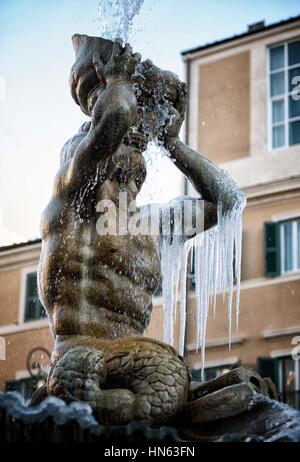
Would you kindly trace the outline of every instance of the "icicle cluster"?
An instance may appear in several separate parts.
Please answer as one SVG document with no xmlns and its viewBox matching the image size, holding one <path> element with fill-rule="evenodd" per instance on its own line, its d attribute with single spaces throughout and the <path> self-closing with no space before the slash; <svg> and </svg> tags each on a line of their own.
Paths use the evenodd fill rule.
<svg viewBox="0 0 300 462">
<path fill-rule="evenodd" d="M 237 202 L 231 211 L 226 213 L 223 212 L 220 199 L 218 207 L 218 225 L 183 243 L 182 236 L 173 236 L 171 240 L 169 236 L 163 236 L 161 243 L 161 269 L 163 281 L 162 286 L 164 325 L 163 341 L 172 345 L 174 341 L 174 326 L 176 321 L 177 309 L 179 304 L 179 354 L 184 355 L 186 324 L 187 274 L 190 259 L 195 262 L 196 325 L 196 349 L 201 352 L 202 377 L 204 377 L 206 329 L 209 310 L 211 308 L 215 317 L 216 309 L 217 294 L 222 292 L 224 301 L 227 293 L 228 302 L 229 346 L 231 348 L 234 286 L 236 284 L 235 298 L 236 330 L 238 330 L 240 295 L 242 232 L 242 219 L 245 201 Z M 163 166 L 162 160 L 168 157 L 168 153 L 154 139 L 144 154 L 148 170 L 153 170 L 148 187 L 144 189 L 143 203 L 152 202 L 154 198 L 150 193 L 153 189 L 161 193 L 159 173 Z M 223 179 L 224 189 L 230 191 L 231 183 Z M 166 168 L 170 169 L 172 164 L 168 163 Z"/>
<path fill-rule="evenodd" d="M 174 335 L 174 324 L 176 317 L 178 287 L 181 263 L 181 256 L 182 246 L 181 241 L 176 235 L 171 243 L 170 242 L 169 237 L 163 237 L 161 245 L 161 264 L 163 280 L 162 281 L 163 304 L 164 312 L 164 341 L 169 344 L 173 345 Z"/>
<path fill-rule="evenodd" d="M 241 260 L 242 234 L 242 215 L 245 204 L 241 203 L 236 205 L 231 212 L 223 215 L 221 206 L 218 207 L 218 225 L 211 229 L 198 235 L 184 244 L 176 236 L 171 244 L 167 240 L 163 241 L 161 250 L 163 285 L 164 319 L 164 342 L 173 344 L 173 330 L 176 319 L 177 303 L 179 298 L 180 333 L 179 344 L 179 352 L 182 356 L 184 352 L 186 321 L 186 280 L 189 256 L 195 256 L 196 324 L 196 349 L 201 351 L 202 377 L 204 380 L 205 347 L 207 320 L 210 306 L 216 313 L 216 305 L 217 293 L 222 292 L 224 297 L 228 293 L 229 344 L 231 347 L 233 307 L 234 278 L 236 282 L 236 293 L 235 306 L 237 323 L 236 328 L 238 329 L 240 294 Z M 178 297 L 178 287 L 180 288 Z"/>
</svg>

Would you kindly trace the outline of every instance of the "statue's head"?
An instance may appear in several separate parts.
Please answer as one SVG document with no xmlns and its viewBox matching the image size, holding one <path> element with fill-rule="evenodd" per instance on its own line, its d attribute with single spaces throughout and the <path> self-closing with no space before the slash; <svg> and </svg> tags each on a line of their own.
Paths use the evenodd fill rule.
<svg viewBox="0 0 300 462">
<path fill-rule="evenodd" d="M 179 126 L 183 122 L 186 106 L 186 85 L 173 73 L 162 70 L 148 60 L 137 65 L 136 72 L 133 78 L 133 84 L 138 103 L 138 115 L 135 127 L 131 130 L 130 137 L 140 136 L 148 140 L 163 137 L 164 130 L 171 118 L 175 116 L 179 121 Z M 93 62 L 94 55 L 100 56 L 101 61 L 105 64 L 109 61 L 113 47 L 113 42 L 102 38 L 76 34 L 72 39 L 76 55 L 76 59 L 71 71 L 70 80 L 71 91 L 73 98 L 85 114 L 90 116 L 97 98 L 105 89 L 105 80 L 99 81 Z"/>
</svg>

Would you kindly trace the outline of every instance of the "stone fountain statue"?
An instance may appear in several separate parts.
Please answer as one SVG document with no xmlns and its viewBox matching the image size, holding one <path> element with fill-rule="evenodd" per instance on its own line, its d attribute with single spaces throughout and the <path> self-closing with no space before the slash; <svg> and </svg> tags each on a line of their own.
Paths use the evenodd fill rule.
<svg viewBox="0 0 300 462">
<path fill-rule="evenodd" d="M 238 201 L 245 201 L 242 192 L 229 176 L 206 158 L 194 151 L 178 139 L 186 108 L 186 86 L 172 73 L 159 69 L 149 61 L 141 62 L 141 57 L 127 44 L 76 34 L 73 39 L 76 56 L 70 79 L 72 97 L 90 119 L 62 149 L 60 169 L 55 178 L 52 197 L 42 217 L 41 226 L 43 245 L 39 268 L 39 295 L 48 315 L 55 344 L 47 386 L 47 394 L 60 398 L 66 402 L 81 401 L 89 403 L 101 423 L 124 424 L 134 420 L 149 420 L 163 422 L 184 414 L 193 422 L 209 421 L 235 413 L 243 411 L 248 397 L 246 385 L 266 395 L 273 388 L 252 372 L 243 369 L 207 387 L 191 385 L 190 371 L 185 361 L 171 346 L 142 336 L 150 321 L 152 308 L 152 297 L 161 282 L 160 257 L 160 236 L 132 234 L 127 229 L 121 233 L 100 233 L 97 224 L 99 217 L 99 203 L 113 203 L 118 214 L 133 205 L 146 177 L 146 165 L 142 154 L 151 139 L 156 139 L 168 150 L 175 165 L 191 182 L 199 195 L 199 199 L 194 201 L 193 213 L 203 215 L 203 232 L 217 224 L 217 204 L 221 201 L 223 213 L 230 211 Z M 173 222 L 181 210 L 183 198 L 161 206 L 162 211 L 173 208 Z M 142 229 L 145 221 L 158 219 L 148 215 L 148 207 L 141 207 L 139 211 L 139 225 Z M 196 232 L 181 235 L 183 241 L 194 237 Z M 126 193 L 125 204 L 120 201 L 120 193 Z M 213 398 L 201 402 L 212 391 Z"/>
<path fill-rule="evenodd" d="M 222 228 L 223 220 L 239 204 L 244 204 L 245 198 L 228 174 L 181 142 L 178 136 L 184 118 L 186 103 L 186 86 L 172 73 L 160 70 L 149 61 L 142 62 L 139 54 L 133 53 L 131 47 L 120 42 L 79 35 L 72 37 L 76 56 L 70 79 L 72 97 L 90 119 L 62 149 L 60 169 L 55 179 L 52 197 L 43 215 L 41 223 L 43 244 L 39 268 L 39 294 L 47 313 L 55 343 L 47 385 L 36 392 L 28 406 L 18 393 L 0 393 L 0 441 L 93 441 L 116 444 L 132 442 L 189 441 L 300 441 L 300 414 L 277 401 L 278 395 L 274 384 L 247 367 L 240 367 L 219 378 L 200 384 L 191 381 L 190 371 L 184 359 L 169 345 L 142 336 L 150 321 L 152 308 L 152 297 L 161 281 L 161 261 L 166 242 L 170 245 L 178 240 L 187 249 L 191 242 Z M 176 224 L 182 220 L 182 209 L 187 198 L 179 198 L 168 204 L 136 208 L 136 198 L 146 178 L 146 165 L 142 154 L 153 139 L 166 149 L 177 167 L 191 182 L 199 195 L 199 199 L 193 199 L 189 217 L 197 223 L 200 216 L 200 226 L 186 226 L 178 236 Z"/>
</svg>

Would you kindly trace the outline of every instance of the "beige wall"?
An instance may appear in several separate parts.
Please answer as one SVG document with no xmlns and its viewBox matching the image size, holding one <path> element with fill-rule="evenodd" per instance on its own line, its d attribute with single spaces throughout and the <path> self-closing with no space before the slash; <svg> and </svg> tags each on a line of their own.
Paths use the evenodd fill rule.
<svg viewBox="0 0 300 462">
<path fill-rule="evenodd" d="M 227 170 L 248 195 L 248 205 L 244 217 L 244 226 L 240 328 L 239 333 L 234 332 L 235 340 L 231 350 L 224 344 L 228 335 L 227 306 L 219 302 L 216 319 L 209 318 L 207 337 L 208 345 L 206 357 L 209 364 L 237 359 L 241 362 L 254 365 L 258 356 L 268 356 L 277 349 L 291 351 L 292 334 L 286 334 L 292 330 L 300 332 L 300 273 L 270 279 L 265 277 L 264 234 L 264 222 L 277 221 L 300 216 L 300 145 L 272 151 L 269 137 L 268 72 L 268 47 L 300 37 L 300 21 L 203 50 L 184 57 L 189 60 L 190 78 L 190 95 L 188 121 L 188 143 Z M 189 304 L 188 327 L 188 343 L 193 344 L 195 339 L 195 301 L 192 295 Z M 286 328 L 285 334 L 266 340 L 263 335 L 263 331 L 275 331 Z M 200 364 L 199 354 L 191 351 L 188 355 L 191 364 Z M 217 341 L 223 345 L 210 348 Z M 243 97 L 238 99 L 239 91 Z M 238 117 L 232 120 L 235 113 Z M 247 101 L 247 86 L 249 97 Z"/>
<path fill-rule="evenodd" d="M 300 146 L 296 145 L 287 149 L 272 150 L 270 146 L 269 133 L 268 78 L 267 66 L 268 50 L 270 46 L 300 37 L 300 21 L 289 25 L 227 44 L 199 52 L 187 57 L 190 61 L 190 99 L 188 119 L 189 135 L 189 143 L 191 147 L 197 150 L 201 148 L 203 154 L 221 163 L 222 168 L 227 169 L 242 188 L 247 188 L 257 185 L 275 182 L 300 175 Z M 215 107 L 224 105 L 223 98 L 218 89 L 222 87 L 222 79 L 220 63 L 233 62 L 239 63 L 240 57 L 249 55 L 249 73 L 250 77 L 249 88 L 249 151 L 245 158 L 242 152 L 239 159 L 228 151 L 228 158 L 216 156 L 216 153 L 223 152 L 225 139 L 227 146 L 231 146 L 230 132 L 224 134 L 224 127 L 219 115 L 216 123 L 209 121 L 210 131 L 202 126 L 201 101 L 204 97 L 205 113 L 208 112 L 209 97 L 214 94 Z M 232 108 L 236 111 L 238 110 L 238 101 L 234 100 Z M 229 87 L 228 72 L 225 72 L 224 81 Z M 220 75 L 218 84 L 213 72 L 207 70 L 215 70 L 215 75 Z M 213 94 L 213 87 L 208 79 L 215 83 L 215 89 Z M 211 114 L 205 116 L 209 119 L 214 110 L 211 106 Z M 232 76 L 232 81 L 236 86 L 236 77 Z M 241 135 L 244 139 L 244 128 L 241 128 Z M 238 119 L 235 126 L 239 129 L 240 124 Z M 201 137 L 201 142 L 199 147 L 199 137 Z M 208 94 L 204 95 L 208 88 Z"/>
<path fill-rule="evenodd" d="M 40 245 L 35 245 L 0 253 L 0 336 L 5 339 L 6 349 L 6 360 L 0 360 L 0 391 L 4 390 L 5 382 L 9 380 L 15 380 L 18 373 L 26 377 L 26 361 L 28 353 L 35 347 L 43 347 L 47 349 L 51 352 L 53 343 L 51 335 L 47 325 L 47 320 L 33 322 L 27 323 L 23 323 L 22 315 L 24 314 L 25 292 L 25 278 L 26 272 L 35 271 L 37 267 Z M 48 366 L 50 361 L 45 358 L 45 362 L 42 366 Z"/>
<path fill-rule="evenodd" d="M 21 279 L 21 269 L 12 269 L 10 270 L 0 272 L 0 326 L 3 326 L 13 324 L 17 324 L 18 321 L 19 311 L 20 283 Z"/>
<path fill-rule="evenodd" d="M 218 163 L 239 158 L 244 157 L 249 155 L 249 101 L 250 93 L 249 88 L 250 66 L 250 55 L 248 51 L 213 62 L 201 65 L 199 70 L 200 80 L 199 103 L 199 120 L 198 143 L 199 151 L 205 153 L 208 158 Z"/>
<path fill-rule="evenodd" d="M 17 372 L 25 372 L 24 377 L 26 377 L 26 362 L 28 353 L 34 348 L 39 347 L 44 347 L 51 353 L 53 346 L 53 342 L 50 331 L 47 327 L 42 329 L 34 329 L 4 336 L 6 340 L 6 361 L 0 361 L 0 391 L 4 391 L 5 382 L 9 380 L 15 380 Z M 43 362 L 41 362 L 41 366 L 45 368 L 49 367 L 50 362 L 45 354 Z"/>
<path fill-rule="evenodd" d="M 287 329 L 297 326 L 300 328 L 300 274 L 297 280 L 288 282 L 273 283 L 257 285 L 249 289 L 244 287 L 241 292 L 241 299 L 239 331 L 235 332 L 235 321 L 233 325 L 233 338 L 238 337 L 242 339 L 242 343 L 234 344 L 230 352 L 227 345 L 216 348 L 207 348 L 206 357 L 208 361 L 214 360 L 218 361 L 235 356 L 244 364 L 255 365 L 257 357 L 266 356 L 277 350 L 293 350 L 291 342 L 293 335 L 287 335 L 271 339 L 265 339 L 262 333 L 266 332 Z M 228 318 L 227 305 L 223 303 L 220 296 L 217 308 L 217 314 L 215 320 L 211 309 L 208 321 L 207 336 L 207 343 L 228 338 Z M 188 327 L 188 344 L 193 344 L 195 340 L 195 300 L 191 299 L 189 304 Z M 191 364 L 199 363 L 199 356 L 195 352 L 189 354 L 189 360 Z"/>
</svg>

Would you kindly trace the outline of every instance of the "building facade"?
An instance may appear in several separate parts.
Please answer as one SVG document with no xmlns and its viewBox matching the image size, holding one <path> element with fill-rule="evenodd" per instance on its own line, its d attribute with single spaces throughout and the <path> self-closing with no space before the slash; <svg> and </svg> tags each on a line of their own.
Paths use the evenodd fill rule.
<svg viewBox="0 0 300 462">
<path fill-rule="evenodd" d="M 242 364 L 257 368 L 262 374 L 273 378 L 284 398 L 293 405 L 300 407 L 300 361 L 292 357 L 300 343 L 300 92 L 297 88 L 300 83 L 300 17 L 267 27 L 262 22 L 253 26 L 245 34 L 187 51 L 183 53 L 190 91 L 186 127 L 188 144 L 230 172 L 247 196 L 248 203 L 244 216 L 241 303 L 239 331 L 233 334 L 231 351 L 228 347 L 228 331 L 227 306 L 219 295 L 216 316 L 211 310 L 208 321 L 206 349 L 206 379 L 212 378 Z M 18 389 L 28 397 L 39 384 L 37 378 L 31 376 L 26 363 L 36 363 L 36 369 L 47 370 L 49 363 L 47 352 L 52 350 L 53 342 L 46 317 L 37 296 L 36 273 L 41 246 L 40 241 L 0 248 L 0 390 Z M 188 307 L 185 354 L 196 379 L 200 376 L 200 356 L 195 347 L 195 297 L 192 273 L 189 278 Z M 152 320 L 146 335 L 161 340 L 163 328 L 162 299 L 155 297 Z M 178 321 L 175 327 L 175 346 L 178 346 Z M 194 194 L 188 184 L 186 193 Z"/>
<path fill-rule="evenodd" d="M 41 375 L 35 377 L 36 373 L 35 368 L 27 367 L 28 360 L 32 363 L 36 362 L 45 371 L 49 368 L 50 361 L 47 352 L 51 352 L 53 344 L 52 336 L 48 327 L 48 320 L 38 298 L 36 276 L 41 247 L 41 240 L 0 248 L 0 337 L 1 341 L 0 370 L 0 391 L 9 390 L 18 390 L 28 398 L 40 383 Z"/>
<path fill-rule="evenodd" d="M 293 360 L 292 355 L 300 344 L 300 93 L 300 17 L 266 27 L 263 22 L 252 25 L 245 34 L 183 52 L 188 84 L 190 90 L 186 131 L 188 144 L 228 171 L 247 195 L 248 203 L 244 216 L 240 329 L 234 336 L 231 351 L 228 350 L 226 304 L 219 303 L 216 319 L 209 317 L 207 340 L 207 377 L 211 377 L 238 364 L 245 364 L 257 367 L 263 375 L 271 375 L 276 382 L 282 394 L 291 393 L 293 403 L 297 397 L 299 404 L 300 374 L 299 360 Z M 199 367 L 195 351 L 192 330 L 188 327 L 187 355 L 196 372 Z M 189 304 L 190 314 L 187 321 L 193 324 L 195 304 L 191 293 Z"/>
</svg>

